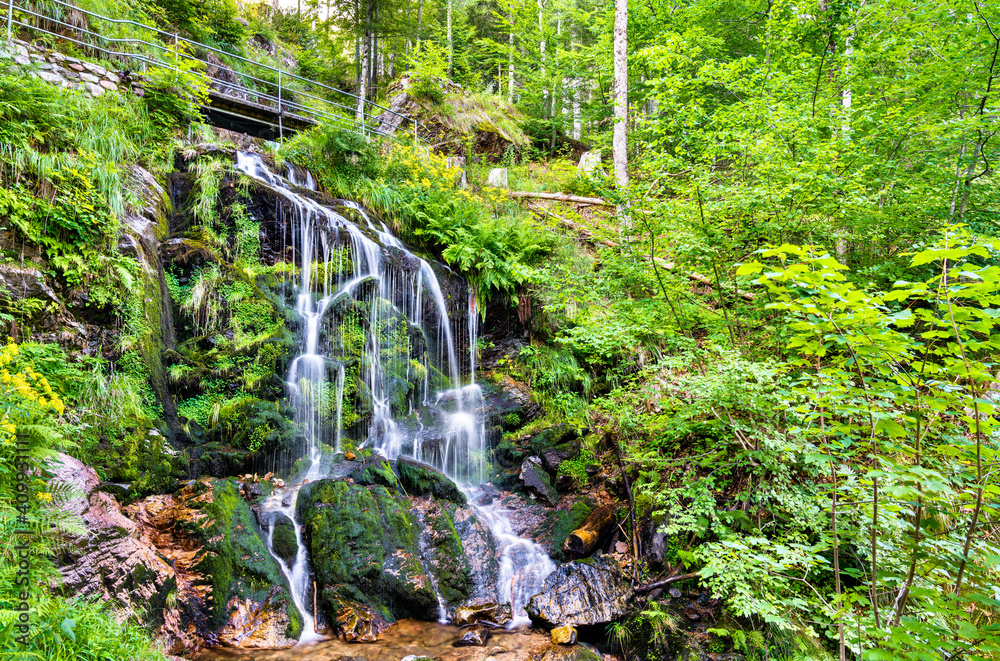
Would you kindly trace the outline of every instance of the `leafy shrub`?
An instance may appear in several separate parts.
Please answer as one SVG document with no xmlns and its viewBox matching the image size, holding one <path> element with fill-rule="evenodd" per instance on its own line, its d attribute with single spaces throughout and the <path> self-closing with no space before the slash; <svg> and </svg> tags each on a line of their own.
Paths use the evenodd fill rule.
<svg viewBox="0 0 1000 661">
<path fill-rule="evenodd" d="M 150 68 L 146 73 L 144 96 L 152 115 L 167 125 L 185 125 L 200 117 L 200 108 L 208 101 L 209 80 L 201 71 L 205 65 L 199 61 L 192 59 L 185 54 L 186 46 L 183 42 L 171 47 L 164 57 L 166 66 Z"/>
</svg>

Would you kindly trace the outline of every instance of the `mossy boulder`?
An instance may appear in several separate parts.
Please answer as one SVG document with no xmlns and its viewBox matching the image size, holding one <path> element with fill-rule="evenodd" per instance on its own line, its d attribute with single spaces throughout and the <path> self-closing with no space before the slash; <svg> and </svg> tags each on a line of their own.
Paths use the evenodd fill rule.
<svg viewBox="0 0 1000 661">
<path fill-rule="evenodd" d="M 286 609 L 292 623 L 285 635 L 297 639 L 301 625 L 301 618 L 291 601 L 286 581 L 276 560 L 271 556 L 251 510 L 241 496 L 238 482 L 233 479 L 197 482 L 192 485 L 208 492 L 187 499 L 188 506 L 200 510 L 204 517 L 184 522 L 184 532 L 190 537 L 201 542 L 204 556 L 193 568 L 212 583 L 209 599 L 211 621 L 214 626 L 221 625 L 228 616 L 227 605 L 232 597 L 259 602 L 269 601 Z M 272 586 L 284 587 L 279 595 L 271 595 Z"/>
<path fill-rule="evenodd" d="M 545 429 L 529 439 L 528 444 L 535 454 L 542 455 L 549 449 L 575 441 L 580 437 L 579 431 L 576 427 L 563 423 Z"/>
<path fill-rule="evenodd" d="M 439 471 L 428 465 L 409 459 L 401 457 L 396 461 L 396 468 L 399 478 L 399 483 L 410 496 L 431 496 L 435 498 L 450 501 L 460 506 L 464 506 L 468 502 L 466 498 L 453 481 Z"/>
<path fill-rule="evenodd" d="M 305 527 L 312 563 L 324 596 L 324 607 L 330 615 L 340 606 L 332 597 L 336 595 L 361 603 L 389 621 L 404 617 L 436 619 L 437 597 L 420 561 L 416 522 L 410 513 L 408 502 L 401 496 L 392 494 L 384 485 L 349 484 L 345 481 L 321 480 L 303 487 L 298 496 L 298 514 Z"/>
</svg>

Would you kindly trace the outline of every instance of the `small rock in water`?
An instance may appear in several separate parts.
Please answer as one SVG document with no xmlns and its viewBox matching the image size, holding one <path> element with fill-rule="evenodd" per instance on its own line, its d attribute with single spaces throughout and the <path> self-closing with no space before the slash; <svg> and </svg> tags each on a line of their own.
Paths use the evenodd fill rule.
<svg viewBox="0 0 1000 661">
<path fill-rule="evenodd" d="M 356 459 L 356 455 L 352 452 L 351 451 L 347 451 L 344 456 L 345 460 L 349 461 L 353 461 Z"/>
<path fill-rule="evenodd" d="M 336 618 L 338 631 L 347 642 L 358 642 L 362 643 L 377 642 L 380 633 L 385 630 L 388 626 L 382 618 L 370 608 L 360 603 L 345 599 L 335 597 L 332 600 L 337 609 L 337 614 Z"/>
<path fill-rule="evenodd" d="M 551 640 L 553 644 L 564 645 L 572 645 L 576 643 L 577 639 L 577 630 L 571 626 L 567 625 L 553 629 L 550 634 Z"/>
<path fill-rule="evenodd" d="M 465 631 L 456 643 L 457 645 L 480 646 L 485 646 L 490 636 L 490 629 L 485 626 L 477 624 Z"/>
</svg>

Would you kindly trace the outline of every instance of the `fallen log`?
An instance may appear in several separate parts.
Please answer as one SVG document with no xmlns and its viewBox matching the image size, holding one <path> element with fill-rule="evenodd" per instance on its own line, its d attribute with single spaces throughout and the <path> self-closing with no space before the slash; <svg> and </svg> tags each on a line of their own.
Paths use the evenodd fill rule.
<svg viewBox="0 0 1000 661">
<path fill-rule="evenodd" d="M 535 198 L 553 200 L 600 206 L 614 206 L 614 205 L 602 199 L 598 198 L 584 197 L 566 194 L 523 191 L 514 191 L 507 194 L 512 198 Z"/>
<path fill-rule="evenodd" d="M 697 572 L 684 574 L 671 577 L 652 583 L 635 587 L 634 591 L 638 593 L 646 593 L 658 588 L 663 587 L 672 583 L 699 577 L 701 573 Z"/>
<path fill-rule="evenodd" d="M 587 556 L 596 548 L 601 539 L 615 527 L 617 520 L 614 510 L 609 506 L 602 506 L 593 511 L 583 522 L 580 526 L 569 535 L 563 544 L 562 549 L 568 559 L 575 559 Z"/>
</svg>

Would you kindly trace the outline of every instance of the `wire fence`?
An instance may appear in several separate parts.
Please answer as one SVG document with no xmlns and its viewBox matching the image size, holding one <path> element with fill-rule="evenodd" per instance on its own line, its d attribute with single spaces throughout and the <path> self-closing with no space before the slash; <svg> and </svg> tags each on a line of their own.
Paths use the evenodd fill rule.
<svg viewBox="0 0 1000 661">
<path fill-rule="evenodd" d="M 47 0 L 31 4 L 7 0 L 5 13 L 7 41 L 11 40 L 15 30 L 47 35 L 75 45 L 92 57 L 122 64 L 137 72 L 147 73 L 155 69 L 171 71 L 178 76 L 192 66 L 203 69 L 213 91 L 229 102 L 225 109 L 212 105 L 211 110 L 242 119 L 271 125 L 280 138 L 284 136 L 286 119 L 316 123 L 332 123 L 365 135 L 389 135 L 379 129 L 383 115 L 392 115 L 399 119 L 389 123 L 402 126 L 405 121 L 411 121 L 414 145 L 425 146 L 418 133 L 423 127 L 415 118 L 396 112 L 356 95 L 301 76 L 289 71 L 182 37 L 136 21 L 112 18 L 84 10 L 61 0 Z M 274 114 L 276 122 L 268 122 L 252 111 L 254 105 Z M 98 32 L 91 29 L 94 21 L 102 22 L 107 29 Z M 104 32 L 128 32 L 129 36 L 114 37 Z M 226 66 L 225 60 L 238 62 L 238 68 Z"/>
</svg>

